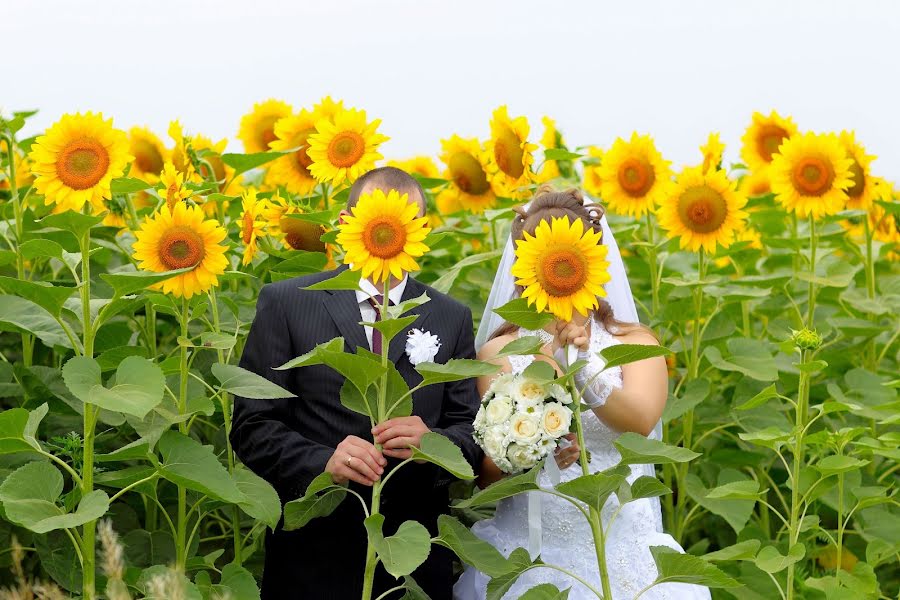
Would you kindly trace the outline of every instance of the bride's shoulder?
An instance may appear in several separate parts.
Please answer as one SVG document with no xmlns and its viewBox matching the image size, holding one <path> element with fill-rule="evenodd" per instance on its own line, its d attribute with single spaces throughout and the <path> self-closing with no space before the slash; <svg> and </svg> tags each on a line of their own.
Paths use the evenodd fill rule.
<svg viewBox="0 0 900 600">
<path fill-rule="evenodd" d="M 496 357 L 503 349 L 507 345 L 518 338 L 516 333 L 509 334 L 498 336 L 487 341 L 481 348 L 478 353 L 478 358 L 481 360 L 490 361 Z"/>
<path fill-rule="evenodd" d="M 658 340 L 650 330 L 640 325 L 625 326 L 615 332 L 611 332 L 619 342 L 626 344 L 631 344 L 652 345 L 656 346 L 660 345 Z"/>
</svg>

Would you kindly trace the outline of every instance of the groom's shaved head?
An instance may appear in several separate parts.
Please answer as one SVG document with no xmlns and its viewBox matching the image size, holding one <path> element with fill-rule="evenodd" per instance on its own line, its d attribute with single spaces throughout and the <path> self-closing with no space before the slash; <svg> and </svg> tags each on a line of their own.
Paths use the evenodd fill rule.
<svg viewBox="0 0 900 600">
<path fill-rule="evenodd" d="M 350 210 L 356 205 L 363 194 L 371 194 L 375 189 L 379 189 L 386 193 L 393 189 L 402 194 L 408 194 L 409 202 L 417 202 L 420 207 L 420 216 L 424 216 L 426 211 L 425 195 L 421 184 L 413 177 L 401 169 L 389 166 L 374 169 L 366 173 L 356 180 L 350 189 L 346 210 Z"/>
</svg>

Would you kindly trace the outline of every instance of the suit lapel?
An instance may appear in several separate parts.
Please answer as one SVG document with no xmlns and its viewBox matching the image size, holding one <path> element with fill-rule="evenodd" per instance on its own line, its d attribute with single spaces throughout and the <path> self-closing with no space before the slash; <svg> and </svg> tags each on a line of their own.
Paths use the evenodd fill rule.
<svg viewBox="0 0 900 600">
<path fill-rule="evenodd" d="M 369 350 L 369 346 L 363 326 L 359 324 L 362 320 L 355 292 L 351 290 L 329 290 L 323 300 L 325 306 L 342 335 L 351 351 L 355 351 L 360 346 Z M 348 269 L 345 264 L 336 271 L 338 272 Z"/>
<path fill-rule="evenodd" d="M 432 302 L 428 302 L 420 306 L 411 310 L 406 316 L 417 314 L 418 318 L 412 323 L 394 337 L 391 341 L 388 354 L 390 361 L 396 365 L 401 360 L 408 360 L 405 354 L 405 350 L 407 337 L 409 331 L 414 328 L 423 329 L 423 325 L 427 320 L 431 313 L 432 307 Z M 422 295 L 426 291 L 424 285 L 409 276 L 407 282 L 401 301 L 412 299 Z"/>
</svg>

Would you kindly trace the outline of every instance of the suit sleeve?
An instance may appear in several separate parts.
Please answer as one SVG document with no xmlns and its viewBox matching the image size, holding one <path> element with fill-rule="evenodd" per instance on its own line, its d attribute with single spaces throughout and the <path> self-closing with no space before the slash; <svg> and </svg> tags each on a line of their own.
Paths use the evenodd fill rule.
<svg viewBox="0 0 900 600">
<path fill-rule="evenodd" d="M 246 466 L 273 485 L 284 503 L 302 495 L 313 478 L 323 472 L 326 464 L 333 452 L 332 448 L 309 440 L 295 429 L 291 404 L 300 401 L 296 398 L 264 400 L 235 396 L 232 426 L 230 438 L 234 451 Z M 294 357 L 290 335 L 283 309 L 277 297 L 277 289 L 268 284 L 261 289 L 257 304 L 257 310 L 238 366 L 255 373 L 292 392 L 290 372 L 273 370 Z"/>
<path fill-rule="evenodd" d="M 480 466 L 484 454 L 473 438 L 473 424 L 480 402 L 475 379 L 471 378 L 445 384 L 441 418 L 434 431 L 447 437 L 461 449 L 466 459 L 476 471 Z M 474 332 L 471 310 L 465 307 L 460 330 L 452 357 L 454 359 L 475 359 Z M 438 485 L 448 484 L 454 480 L 453 476 L 439 468 Z"/>
</svg>

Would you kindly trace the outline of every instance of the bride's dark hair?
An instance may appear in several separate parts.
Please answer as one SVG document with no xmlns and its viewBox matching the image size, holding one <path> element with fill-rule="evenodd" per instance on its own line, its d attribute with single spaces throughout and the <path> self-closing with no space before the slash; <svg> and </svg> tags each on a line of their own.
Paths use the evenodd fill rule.
<svg viewBox="0 0 900 600">
<path fill-rule="evenodd" d="M 566 217 L 570 223 L 580 219 L 586 227 L 600 233 L 602 242 L 602 229 L 601 220 L 606 210 L 598 203 L 584 203 L 584 198 L 580 190 L 572 188 L 564 191 L 556 191 L 551 185 L 545 184 L 538 188 L 528 208 L 520 206 L 514 208 L 516 215 L 511 226 L 511 234 L 513 241 L 523 239 L 525 232 L 533 235 L 542 221 L 550 221 L 554 218 Z M 603 298 L 598 298 L 599 307 L 594 310 L 594 316 L 612 335 L 622 335 L 637 328 L 644 329 L 653 335 L 653 332 L 639 323 L 630 323 L 617 320 L 610 305 Z M 507 322 L 502 325 L 491 335 L 491 339 L 511 334 L 518 330 L 518 326 Z M 523 289 L 517 285 L 516 290 L 520 295 Z"/>
</svg>

